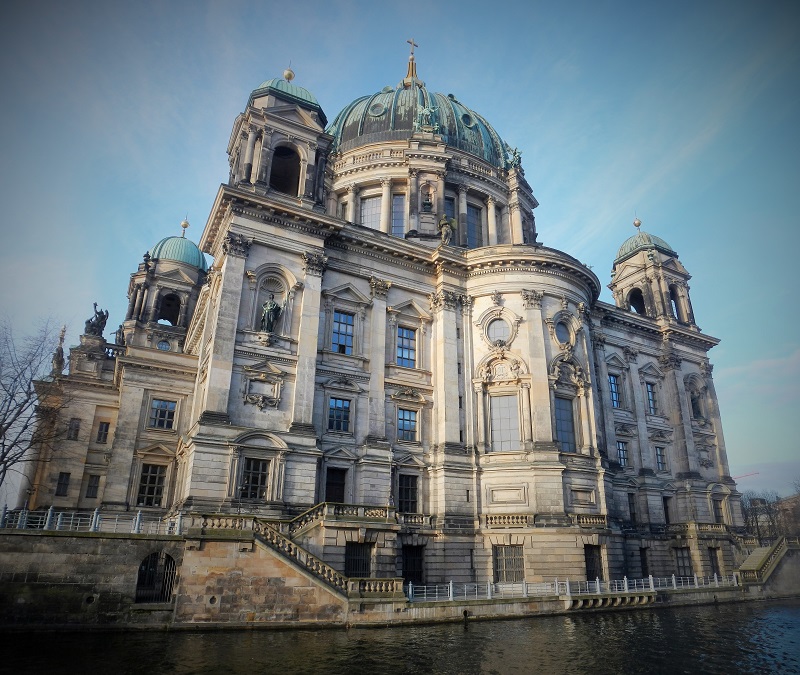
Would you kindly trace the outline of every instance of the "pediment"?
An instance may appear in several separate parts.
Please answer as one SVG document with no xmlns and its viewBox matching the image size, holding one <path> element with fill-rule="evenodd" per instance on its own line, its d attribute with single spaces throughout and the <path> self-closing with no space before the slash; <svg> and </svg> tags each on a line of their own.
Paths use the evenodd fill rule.
<svg viewBox="0 0 800 675">
<path fill-rule="evenodd" d="M 275 435 L 259 431 L 248 431 L 236 438 L 233 444 L 239 446 L 245 446 L 251 448 L 274 449 L 286 449 L 287 447 L 285 443 Z"/>
<path fill-rule="evenodd" d="M 285 373 L 267 360 L 265 360 L 250 366 L 244 366 L 243 371 L 252 378 L 265 378 L 269 376 L 274 377 L 284 377 Z"/>
<path fill-rule="evenodd" d="M 139 449 L 135 452 L 138 457 L 146 457 L 149 459 L 158 459 L 173 460 L 176 454 L 175 451 L 162 444 L 153 444 Z"/>
<path fill-rule="evenodd" d="M 328 380 L 323 386 L 328 389 L 344 390 L 357 393 L 361 393 L 363 391 L 360 386 L 350 379 L 345 376 L 341 376 Z"/>
<path fill-rule="evenodd" d="M 398 465 L 408 467 L 412 467 L 420 469 L 424 469 L 426 465 L 422 460 L 409 453 L 405 453 L 395 458 L 395 463 Z"/>
<path fill-rule="evenodd" d="M 391 400 L 403 400 L 421 403 L 425 401 L 424 395 L 418 390 L 412 387 L 400 389 L 391 395 Z"/>
<path fill-rule="evenodd" d="M 606 363 L 608 367 L 614 368 L 622 370 L 628 368 L 628 363 L 621 358 L 617 354 L 613 353 L 606 358 Z"/>
<path fill-rule="evenodd" d="M 370 305 L 372 300 L 363 294 L 351 283 L 347 283 L 334 288 L 322 291 L 323 297 L 333 297 L 339 300 L 347 301 L 363 305 Z"/>
<path fill-rule="evenodd" d="M 323 451 L 323 454 L 326 459 L 338 459 L 350 461 L 354 461 L 357 459 L 357 455 L 349 448 L 342 446 L 337 446 Z"/>
<path fill-rule="evenodd" d="M 409 300 L 387 308 L 387 312 L 392 312 L 409 316 L 413 316 L 428 322 L 432 320 L 431 315 L 417 303 L 413 300 Z"/>
<path fill-rule="evenodd" d="M 277 105 L 266 110 L 274 124 L 274 118 L 277 118 L 298 124 L 311 129 L 319 133 L 324 132 L 324 129 L 317 120 L 299 106 L 298 105 Z"/>
<path fill-rule="evenodd" d="M 662 267 L 667 270 L 672 270 L 684 275 L 686 274 L 686 270 L 680 262 L 674 258 L 667 258 L 662 261 Z"/>
<path fill-rule="evenodd" d="M 195 281 L 179 268 L 174 268 L 167 270 L 158 272 L 157 277 L 158 281 L 163 286 L 163 282 L 170 281 L 190 284 L 194 285 Z M 159 261 L 160 266 L 171 261 Z"/>
<path fill-rule="evenodd" d="M 663 379 L 664 375 L 662 371 L 652 362 L 649 362 L 639 368 L 639 372 L 640 376 L 649 376 L 660 379 Z"/>
</svg>

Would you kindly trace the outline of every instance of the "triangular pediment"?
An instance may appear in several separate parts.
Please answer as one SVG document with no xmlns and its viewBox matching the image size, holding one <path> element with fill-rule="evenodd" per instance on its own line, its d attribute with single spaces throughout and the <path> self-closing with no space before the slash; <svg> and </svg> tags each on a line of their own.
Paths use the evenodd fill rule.
<svg viewBox="0 0 800 675">
<path fill-rule="evenodd" d="M 284 372 L 268 361 L 265 360 L 249 366 L 244 366 L 243 370 L 251 377 L 257 377 L 261 375 L 266 376 L 285 376 Z"/>
<path fill-rule="evenodd" d="M 387 312 L 392 312 L 409 316 L 417 317 L 425 321 L 431 321 L 432 319 L 431 314 L 413 300 L 409 300 L 387 308 Z"/>
<path fill-rule="evenodd" d="M 649 376 L 660 379 L 664 377 L 663 373 L 654 363 L 650 362 L 639 368 L 640 375 Z"/>
<path fill-rule="evenodd" d="M 278 118 L 310 128 L 317 132 L 324 132 L 324 129 L 314 117 L 297 105 L 286 104 L 288 105 L 277 105 L 266 110 L 266 114 L 271 118 Z M 276 120 L 271 119 L 272 123 Z"/>
<path fill-rule="evenodd" d="M 166 281 L 171 281 L 184 283 L 192 285 L 195 283 L 185 272 L 178 268 L 176 268 L 158 272 L 157 277 L 158 281 L 162 283 Z M 159 267 L 165 263 L 169 263 L 171 261 L 159 261 Z"/>
<path fill-rule="evenodd" d="M 420 469 L 424 469 L 426 465 L 422 460 L 409 453 L 405 453 L 395 458 L 395 463 L 398 465 L 408 467 L 412 467 Z"/>
<path fill-rule="evenodd" d="M 611 355 L 606 358 L 606 363 L 608 367 L 619 369 L 627 369 L 628 365 L 625 361 L 616 354 L 612 353 Z"/>
<path fill-rule="evenodd" d="M 176 452 L 163 444 L 152 444 L 139 449 L 135 452 L 138 457 L 146 457 L 151 460 L 156 459 L 174 460 Z"/>
<path fill-rule="evenodd" d="M 329 460 L 332 459 L 338 459 L 350 461 L 354 461 L 357 459 L 357 455 L 349 448 L 342 446 L 337 446 L 323 451 L 324 457 Z"/>
<path fill-rule="evenodd" d="M 333 297 L 339 300 L 348 301 L 354 303 L 365 305 L 371 304 L 371 300 L 363 294 L 352 284 L 347 283 L 335 288 L 326 290 L 321 293 L 325 297 Z"/>
</svg>

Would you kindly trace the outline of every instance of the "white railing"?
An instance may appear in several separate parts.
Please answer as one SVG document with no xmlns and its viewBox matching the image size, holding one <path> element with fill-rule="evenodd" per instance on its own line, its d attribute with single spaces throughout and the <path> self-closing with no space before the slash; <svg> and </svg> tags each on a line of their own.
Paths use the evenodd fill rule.
<svg viewBox="0 0 800 675">
<path fill-rule="evenodd" d="M 144 514 L 140 511 L 119 513 L 115 512 L 103 512 L 97 509 L 91 512 L 73 512 L 57 511 L 52 507 L 45 511 L 9 510 L 4 508 L 0 517 L 0 529 L 14 529 L 56 531 L 121 533 L 159 535 L 178 535 L 182 533 L 181 515 L 165 518 Z"/>
<path fill-rule="evenodd" d="M 597 579 L 590 581 L 555 580 L 551 582 L 485 583 L 457 583 L 453 582 L 431 585 L 421 585 L 407 584 L 405 591 L 409 602 L 456 601 L 479 599 L 521 598 L 551 596 L 552 597 L 598 595 L 621 595 L 713 587 L 734 587 L 739 585 L 735 575 L 703 577 L 673 577 L 657 578 L 652 576 L 641 579 L 627 579 L 604 581 Z"/>
</svg>

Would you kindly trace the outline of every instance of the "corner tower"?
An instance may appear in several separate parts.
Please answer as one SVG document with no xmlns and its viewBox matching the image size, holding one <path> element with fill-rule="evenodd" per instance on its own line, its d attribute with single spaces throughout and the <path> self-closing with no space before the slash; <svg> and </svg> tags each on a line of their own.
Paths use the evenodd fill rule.
<svg viewBox="0 0 800 675">
<path fill-rule="evenodd" d="M 677 253 L 663 239 L 641 230 L 641 221 L 637 218 L 633 223 L 638 232 L 622 244 L 612 267 L 612 280 L 609 286 L 613 294 L 616 306 L 650 318 L 663 320 L 668 323 L 675 323 L 699 330 L 695 322 L 690 298 L 688 280 L 692 277 L 679 261 Z"/>
</svg>

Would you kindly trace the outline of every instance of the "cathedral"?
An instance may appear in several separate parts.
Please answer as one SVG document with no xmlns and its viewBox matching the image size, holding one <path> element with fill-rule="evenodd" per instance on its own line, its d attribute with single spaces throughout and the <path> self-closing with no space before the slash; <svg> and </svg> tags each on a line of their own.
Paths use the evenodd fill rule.
<svg viewBox="0 0 800 675">
<path fill-rule="evenodd" d="M 537 203 L 517 152 L 485 118 L 452 94 L 435 93 L 419 78 L 413 52 L 400 82 L 354 100 L 330 122 L 313 93 L 295 84 L 292 70 L 257 86 L 234 122 L 228 146 L 229 180 L 221 185 L 197 245 L 182 231 L 155 243 L 129 277 L 127 313 L 111 342 L 103 338 L 107 314 L 96 308 L 68 362 L 58 354 L 46 395 L 61 402 L 61 419 L 41 421 L 65 428 L 56 442 L 41 446 L 30 474 L 30 509 L 156 515 L 229 514 L 271 523 L 299 546 L 348 578 L 401 578 L 408 583 L 540 581 L 553 578 L 594 579 L 732 574 L 741 519 L 739 495 L 729 470 L 708 351 L 719 342 L 697 326 L 689 291 L 689 273 L 670 244 L 643 229 L 639 220 L 613 262 L 610 283 L 614 304 L 600 301 L 601 279 L 574 257 L 539 243 L 534 213 Z"/>
</svg>

